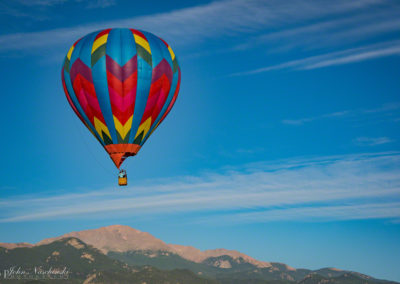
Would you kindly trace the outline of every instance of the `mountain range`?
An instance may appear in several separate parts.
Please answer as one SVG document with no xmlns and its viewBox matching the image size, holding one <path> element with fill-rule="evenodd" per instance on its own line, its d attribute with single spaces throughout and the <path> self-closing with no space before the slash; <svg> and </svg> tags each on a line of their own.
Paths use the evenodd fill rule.
<svg viewBox="0 0 400 284">
<path fill-rule="evenodd" d="M 57 237 L 45 239 L 35 244 L 23 243 L 0 243 L 0 271 L 18 277 L 15 272 L 18 268 L 30 277 L 19 275 L 20 279 L 8 280 L 4 283 L 52 283 L 60 280 L 53 280 L 48 276 L 64 277 L 63 283 L 158 283 L 218 283 L 222 284 L 281 283 L 293 284 L 298 283 L 311 284 L 362 283 L 371 284 L 380 282 L 391 283 L 396 283 L 377 279 L 358 273 L 332 268 L 325 268 L 317 270 L 297 269 L 282 263 L 260 261 L 234 250 L 218 249 L 202 251 L 194 247 L 171 244 L 167 244 L 148 233 L 137 230 L 128 226 L 114 225 L 97 229 L 73 232 Z M 37 270 L 48 271 L 49 269 L 58 270 L 68 270 L 68 275 L 56 272 L 37 274 Z"/>
</svg>

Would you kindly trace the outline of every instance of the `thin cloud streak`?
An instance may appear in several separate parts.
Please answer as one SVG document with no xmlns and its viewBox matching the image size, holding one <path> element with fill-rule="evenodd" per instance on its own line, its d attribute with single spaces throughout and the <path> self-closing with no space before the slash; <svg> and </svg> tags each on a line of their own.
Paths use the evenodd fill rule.
<svg viewBox="0 0 400 284">
<path fill-rule="evenodd" d="M 383 35 L 400 30 L 400 20 L 397 18 L 400 11 L 400 5 L 394 7 L 389 5 L 381 11 L 373 10 L 368 10 L 358 14 L 347 15 L 344 17 L 320 21 L 316 23 L 309 24 L 298 27 L 280 30 L 259 35 L 235 46 L 233 50 L 244 50 L 260 46 L 264 46 L 271 50 L 271 46 L 275 46 L 271 51 L 285 51 L 296 48 L 297 49 L 301 48 L 309 50 L 321 48 L 329 46 L 341 46 L 353 43 Z"/>
<path fill-rule="evenodd" d="M 289 61 L 275 65 L 268 66 L 247 71 L 230 74 L 229 77 L 232 77 L 248 75 L 253 75 L 278 70 L 309 70 L 351 63 L 374 59 L 382 57 L 391 56 L 400 54 L 400 41 L 391 41 L 385 43 L 372 45 L 335 52 L 315 56 Z"/>
<path fill-rule="evenodd" d="M 353 141 L 356 145 L 363 146 L 373 146 L 385 144 L 390 143 L 395 141 L 387 137 L 359 137 L 353 140 L 355 141 Z"/>
<path fill-rule="evenodd" d="M 298 69 L 302 70 L 308 70 L 331 66 L 340 65 L 368 60 L 383 57 L 394 55 L 400 55 L 400 45 L 395 45 L 397 46 L 390 47 L 374 50 L 362 52 L 341 57 L 324 60 L 314 63 L 306 64 Z"/>
<path fill-rule="evenodd" d="M 306 117 L 295 119 L 285 119 L 281 121 L 284 124 L 298 126 L 311 122 L 324 119 L 343 118 L 367 117 L 380 115 L 383 116 L 390 115 L 392 111 L 396 111 L 396 110 L 400 109 L 400 103 L 395 102 L 393 103 L 385 104 L 377 108 L 371 109 L 344 110 L 312 117 Z"/>
<path fill-rule="evenodd" d="M 116 0 L 95 0 L 97 1 L 92 1 L 88 3 L 86 7 L 89 9 L 102 8 L 104 8 L 116 5 Z"/>
<path fill-rule="evenodd" d="M 347 110 L 343 111 L 325 114 L 320 116 L 304 118 L 294 120 L 292 119 L 288 119 L 282 120 L 283 125 L 284 124 L 297 125 L 301 125 L 305 123 L 314 121 L 319 119 L 328 118 L 336 118 L 346 116 L 351 114 L 351 112 Z"/>
<path fill-rule="evenodd" d="M 61 4 L 66 2 L 68 0 L 17 0 L 16 3 L 27 6 L 52 6 Z"/>
<path fill-rule="evenodd" d="M 257 212 L 223 215 L 213 218 L 212 222 L 223 223 L 260 223 L 278 221 L 297 221 L 322 222 L 342 220 L 385 219 L 391 219 L 398 220 L 400 217 L 400 202 L 388 202 L 386 203 L 354 204 L 349 205 L 329 206 L 322 206 L 299 208 L 293 208 L 275 209 Z M 209 222 L 209 221 L 201 218 L 200 223 Z"/>
<path fill-rule="evenodd" d="M 82 194 L 45 196 L 38 198 L 5 199 L 1 200 L 0 214 L 2 223 L 9 222 L 33 221 L 60 218 L 101 216 L 107 218 L 110 212 L 127 216 L 135 216 L 175 214 L 189 214 L 195 212 L 215 212 L 216 217 L 227 211 L 241 211 L 251 214 L 261 210 L 268 211 L 277 210 L 273 207 L 287 207 L 286 215 L 290 218 L 293 207 L 305 208 L 323 203 L 327 206 L 355 206 L 355 208 L 379 203 L 383 209 L 388 202 L 397 202 L 400 191 L 400 153 L 377 153 L 331 157 L 323 157 L 316 159 L 276 162 L 276 164 L 252 164 L 239 169 L 195 177 L 184 177 L 174 182 L 161 182 L 156 184 L 132 188 L 126 191 L 102 190 L 100 194 L 91 194 L 87 192 Z M 328 217 L 339 220 L 346 219 L 345 216 L 332 213 Z M 367 218 L 384 218 L 377 214 Z M 348 214 L 347 218 L 352 219 L 354 214 Z M 304 216 L 304 220 L 308 220 L 310 216 Z M 267 221 L 274 219 L 272 214 Z M 297 220 L 296 215 L 292 217 Z"/>
</svg>

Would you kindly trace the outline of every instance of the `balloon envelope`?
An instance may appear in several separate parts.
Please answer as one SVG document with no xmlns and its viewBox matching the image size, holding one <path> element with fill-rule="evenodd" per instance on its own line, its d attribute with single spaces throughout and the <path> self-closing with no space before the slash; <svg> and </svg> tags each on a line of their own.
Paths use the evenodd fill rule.
<svg viewBox="0 0 400 284">
<path fill-rule="evenodd" d="M 157 127 L 165 118 L 175 103 L 179 90 L 181 74 L 179 65 L 176 57 L 170 46 L 162 39 L 148 32 L 131 29 L 107 29 L 86 35 L 73 44 L 66 55 L 62 70 L 62 82 L 67 99 L 75 113 L 106 150 L 118 168 L 128 156 L 136 155 L 142 146 Z"/>
</svg>

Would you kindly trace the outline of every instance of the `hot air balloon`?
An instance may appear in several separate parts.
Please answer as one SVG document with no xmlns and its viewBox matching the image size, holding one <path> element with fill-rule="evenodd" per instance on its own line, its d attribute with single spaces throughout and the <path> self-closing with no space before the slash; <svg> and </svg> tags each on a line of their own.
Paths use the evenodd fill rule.
<svg viewBox="0 0 400 284">
<path fill-rule="evenodd" d="M 118 169 L 127 157 L 136 155 L 147 140 L 169 113 L 177 98 L 181 77 L 181 71 L 176 57 L 171 47 L 162 39 L 148 32 L 132 29 L 106 29 L 88 34 L 74 43 L 69 50 L 65 58 L 62 70 L 62 83 L 67 100 L 75 113 L 87 128 L 104 148 Z M 127 185 L 126 171 L 121 170 L 119 174 L 119 185 Z"/>
</svg>

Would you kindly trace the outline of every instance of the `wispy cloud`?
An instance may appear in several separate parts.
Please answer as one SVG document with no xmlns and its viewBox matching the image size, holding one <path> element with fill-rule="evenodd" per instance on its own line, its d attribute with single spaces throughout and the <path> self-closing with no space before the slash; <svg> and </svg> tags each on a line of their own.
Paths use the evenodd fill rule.
<svg viewBox="0 0 400 284">
<path fill-rule="evenodd" d="M 400 55 L 400 42 L 398 40 L 355 48 L 309 57 L 289 61 L 275 65 L 272 65 L 247 71 L 230 74 L 230 76 L 237 76 L 250 75 L 262 73 L 277 70 L 282 70 L 286 69 L 291 70 L 308 70 L 321 68 L 330 66 L 334 66 L 357 62 L 388 56 Z"/>
<path fill-rule="evenodd" d="M 397 18 L 400 11 L 400 5 L 388 5 L 383 9 L 373 9 L 363 10 L 358 13 L 346 14 L 338 18 L 323 19 L 319 21 L 299 26 L 286 28 L 276 31 L 269 31 L 260 35 L 250 37 L 234 47 L 237 50 L 243 50 L 260 46 L 264 46 L 269 51 L 286 51 L 290 49 L 303 49 L 308 50 L 336 46 L 341 46 L 380 36 L 400 30 L 400 20 Z M 381 2 L 384 4 L 389 2 Z"/>
<path fill-rule="evenodd" d="M 400 152 L 387 153 L 365 154 L 280 161 L 247 165 L 239 169 L 224 170 L 217 173 L 201 175 L 197 177 L 191 176 L 159 181 L 152 184 L 129 188 L 125 191 L 116 191 L 112 189 L 95 190 L 82 193 L 44 196 L 35 198 L 21 196 L 0 200 L 0 222 L 13 222 L 72 218 L 79 215 L 80 218 L 105 217 L 112 211 L 114 215 L 137 216 L 175 214 L 189 214 L 195 212 L 213 212 L 216 218 L 227 218 L 238 215 L 246 222 L 264 222 L 284 219 L 291 220 L 312 221 L 319 216 L 316 207 L 326 210 L 322 213 L 325 219 L 340 220 L 374 218 L 400 218 L 400 212 L 394 208 L 396 203 L 400 203 Z M 257 218 L 260 213 L 263 217 Z M 199 219 L 192 222 L 202 221 Z"/>
<path fill-rule="evenodd" d="M 342 118 L 357 118 L 364 117 L 369 118 L 374 115 L 375 116 L 380 115 L 387 116 L 391 116 L 392 111 L 396 111 L 400 109 L 400 103 L 395 102 L 391 103 L 385 104 L 376 108 L 369 109 L 365 109 L 345 110 L 324 114 L 318 116 L 298 118 L 296 119 L 286 119 L 282 120 L 282 124 L 295 125 L 302 125 L 306 123 L 315 121 L 323 119 Z"/>
<path fill-rule="evenodd" d="M 96 1 L 91 1 L 87 4 L 87 8 L 91 9 L 98 8 L 104 8 L 116 5 L 116 1 L 114 0 L 94 0 Z"/>
<path fill-rule="evenodd" d="M 393 140 L 388 137 L 359 137 L 353 140 L 353 141 L 356 145 L 363 146 L 373 146 L 385 144 L 390 143 L 395 141 Z"/>
<path fill-rule="evenodd" d="M 69 1 L 66 0 L 17 0 L 14 2 L 24 6 L 34 7 L 32 6 L 46 7 L 50 7 L 62 4 L 63 4 Z M 83 2 L 87 2 L 89 3 L 85 3 L 88 8 L 103 8 L 115 5 L 116 4 L 116 0 L 93 0 L 89 1 L 79 0 L 74 0 L 71 2 L 76 2 L 78 3 Z"/>
<path fill-rule="evenodd" d="M 116 0 L 90 0 L 92 1 L 76 0 L 69 1 L 67 0 L 15 0 L 13 1 L 0 1 L 0 15 L 10 16 L 13 18 L 24 18 L 28 19 L 33 22 L 42 21 L 49 21 L 58 14 L 53 11 L 59 11 L 67 4 L 72 4 L 82 8 L 88 9 L 103 8 L 116 5 Z M 12 21 L 8 21 L 7 25 L 12 25 L 14 30 L 20 24 L 12 24 Z M 3 33 L 4 31 L 7 29 L 3 29 Z"/>
<path fill-rule="evenodd" d="M 243 222 L 259 223 L 275 221 L 297 221 L 320 222 L 343 220 L 381 219 L 392 219 L 395 223 L 400 217 L 400 202 L 388 202 L 386 203 L 378 203 L 356 204 L 343 205 L 321 206 L 313 206 L 298 208 L 287 208 L 266 210 L 248 213 L 229 214 L 231 215 L 224 214 L 216 217 L 212 222 L 244 223 Z M 203 223 L 208 221 L 205 219 L 200 219 L 199 222 Z"/>
<path fill-rule="evenodd" d="M 344 111 L 340 111 L 331 113 L 325 114 L 319 116 L 302 118 L 298 119 L 288 119 L 282 120 L 282 123 L 286 124 L 295 125 L 301 125 L 305 123 L 310 122 L 321 119 L 328 118 L 336 118 L 346 116 L 352 113 L 350 112 L 352 111 L 345 110 Z"/>
<path fill-rule="evenodd" d="M 38 20 L 42 20 L 48 18 L 42 15 L 33 15 L 25 10 L 20 9 L 14 5 L 9 5 L 11 4 L 3 1 L 0 1 L 0 15 L 4 16 L 4 15 L 13 17 L 18 18 L 24 18 L 32 20 L 33 19 Z"/>
<path fill-rule="evenodd" d="M 17 0 L 14 2 L 27 6 L 52 6 L 67 2 L 67 0 Z"/>
<path fill-rule="evenodd" d="M 33 49 L 69 45 L 73 43 L 76 39 L 94 30 L 111 27 L 134 27 L 149 30 L 165 38 L 173 38 L 176 44 L 186 44 L 223 36 L 231 36 L 243 33 L 250 33 L 270 27 L 276 27 L 316 18 L 359 10 L 364 8 L 382 4 L 379 0 L 334 1 L 321 1 L 310 3 L 309 1 L 301 0 L 280 1 L 276 0 L 269 1 L 251 0 L 214 1 L 208 4 L 161 13 L 120 20 L 107 21 L 72 27 L 25 33 L 8 34 L 0 36 L 0 52 L 12 50 L 24 50 L 29 51 Z M 58 0 L 35 0 L 39 2 L 50 2 Z"/>
</svg>

